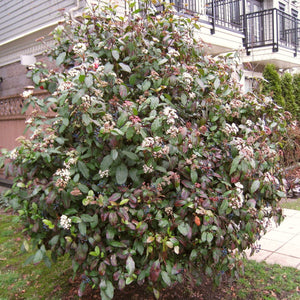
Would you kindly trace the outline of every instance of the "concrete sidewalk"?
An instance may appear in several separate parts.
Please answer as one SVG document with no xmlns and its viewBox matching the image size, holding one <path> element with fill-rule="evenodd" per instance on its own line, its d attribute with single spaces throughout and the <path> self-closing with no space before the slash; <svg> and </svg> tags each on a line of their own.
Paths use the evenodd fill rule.
<svg viewBox="0 0 300 300">
<path fill-rule="evenodd" d="M 285 220 L 281 224 L 281 225 L 276 228 L 274 224 L 267 233 L 256 243 L 260 246 L 260 250 L 248 259 L 253 259 L 259 262 L 264 261 L 271 264 L 279 264 L 283 266 L 288 266 L 296 268 L 300 270 L 300 211 L 287 209 L 284 209 Z M 249 254 L 250 250 L 245 253 Z"/>
</svg>

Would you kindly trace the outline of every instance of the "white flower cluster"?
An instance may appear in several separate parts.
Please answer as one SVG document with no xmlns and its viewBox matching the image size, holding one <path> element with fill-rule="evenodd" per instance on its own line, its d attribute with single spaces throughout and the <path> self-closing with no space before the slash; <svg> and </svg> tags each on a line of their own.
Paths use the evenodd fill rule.
<svg viewBox="0 0 300 300">
<path fill-rule="evenodd" d="M 54 174 L 54 176 L 59 176 L 59 177 L 56 182 L 56 186 L 61 188 L 65 188 L 71 178 L 70 175 L 70 171 L 69 168 L 71 167 L 66 164 L 64 164 L 66 168 L 64 169 L 58 169 Z"/>
<path fill-rule="evenodd" d="M 232 141 L 231 140 L 230 144 L 235 146 L 238 150 L 241 150 L 244 146 L 245 148 L 245 140 L 241 139 L 243 138 L 238 137 L 234 137 Z"/>
<path fill-rule="evenodd" d="M 103 171 L 101 170 L 99 170 L 100 179 L 101 178 L 108 177 L 109 175 L 109 170 L 108 169 Z"/>
<path fill-rule="evenodd" d="M 267 171 L 264 175 L 264 183 L 271 183 L 279 185 L 277 184 L 279 184 L 279 180 L 273 175 L 268 172 Z"/>
<path fill-rule="evenodd" d="M 112 131 L 114 129 L 115 123 L 113 120 L 113 118 L 111 114 L 106 114 L 103 116 L 103 120 L 105 121 L 103 125 L 104 130 L 103 131 L 104 133 L 108 133 Z"/>
<path fill-rule="evenodd" d="M 141 145 L 141 147 L 146 148 L 150 148 L 159 147 L 160 149 L 160 150 L 153 152 L 153 156 L 156 157 L 162 157 L 163 155 L 167 155 L 169 152 L 169 146 L 163 145 L 162 144 L 163 141 L 161 137 L 155 136 L 157 137 L 151 138 L 153 137 L 146 137 L 143 141 Z"/>
<path fill-rule="evenodd" d="M 73 51 L 77 54 L 80 55 L 84 54 L 87 49 L 86 45 L 83 43 L 78 43 L 73 47 Z"/>
<path fill-rule="evenodd" d="M 150 137 L 146 137 L 143 141 L 141 145 L 143 148 L 150 147 L 154 146 L 155 142 L 154 138 Z"/>
<path fill-rule="evenodd" d="M 58 90 L 61 91 L 65 91 L 70 89 L 73 88 L 74 85 L 73 82 L 69 81 L 64 81 L 60 83 L 58 87 Z"/>
<path fill-rule="evenodd" d="M 239 182 L 235 183 L 237 194 L 237 198 L 232 198 L 229 204 L 233 209 L 238 209 L 242 207 L 244 202 L 244 198 L 243 191 L 244 186 Z"/>
<path fill-rule="evenodd" d="M 237 134 L 239 130 L 239 129 L 236 125 L 235 123 L 230 124 L 226 123 L 225 125 L 225 129 L 224 127 L 223 132 L 224 132 L 228 135 L 233 134 Z"/>
<path fill-rule="evenodd" d="M 246 124 L 248 127 L 252 127 L 253 126 L 253 122 L 251 120 L 247 120 L 246 123 Z"/>
<path fill-rule="evenodd" d="M 193 82 L 193 78 L 191 74 L 187 72 L 184 72 L 182 75 L 184 82 L 188 85 L 189 85 Z"/>
<path fill-rule="evenodd" d="M 152 166 L 147 166 L 145 163 L 143 166 L 144 173 L 148 174 L 146 173 L 152 173 L 154 170 Z"/>
<path fill-rule="evenodd" d="M 178 51 L 171 47 L 169 47 L 168 50 L 167 56 L 172 57 L 176 57 L 180 56 L 180 53 Z"/>
<path fill-rule="evenodd" d="M 254 156 L 254 152 L 253 148 L 249 146 L 246 146 L 239 151 L 239 155 L 240 155 L 249 160 Z"/>
<path fill-rule="evenodd" d="M 62 215 L 60 218 L 60 224 L 64 229 L 69 230 L 71 226 L 71 219 L 66 216 L 67 215 Z"/>
<path fill-rule="evenodd" d="M 33 93 L 33 91 L 31 90 L 27 90 L 29 91 L 24 91 L 22 94 L 23 98 L 29 98 Z"/>
<path fill-rule="evenodd" d="M 79 75 L 80 75 L 80 71 L 78 69 L 72 68 L 68 71 L 68 73 L 71 77 L 75 77 Z"/>
<path fill-rule="evenodd" d="M 58 33 L 56 34 L 61 35 L 64 29 L 64 26 L 60 25 L 59 25 L 54 29 L 54 33 Z"/>
<path fill-rule="evenodd" d="M 17 158 L 17 154 L 18 154 L 16 150 L 17 149 L 14 149 L 10 152 L 9 157 L 10 159 L 15 160 Z"/>
<path fill-rule="evenodd" d="M 174 125 L 175 123 L 175 119 L 178 119 L 178 116 L 176 110 L 170 107 L 165 107 L 163 111 L 163 113 L 166 117 L 167 115 L 167 123 L 170 124 Z"/>
<path fill-rule="evenodd" d="M 81 105 L 85 111 L 86 110 L 89 108 L 90 108 L 91 104 L 92 100 L 91 102 L 91 97 L 89 95 L 85 95 L 81 97 L 82 103 Z"/>
<path fill-rule="evenodd" d="M 254 155 L 254 151 L 252 147 L 250 146 L 246 146 L 246 142 L 242 138 L 236 137 L 234 137 L 230 144 L 235 146 L 239 151 L 239 155 L 243 157 L 248 160 L 250 160 Z"/>
<path fill-rule="evenodd" d="M 177 127 L 173 125 L 166 131 L 166 134 L 170 135 L 172 137 L 176 137 L 178 135 L 179 131 Z"/>
<path fill-rule="evenodd" d="M 231 108 L 242 108 L 244 105 L 242 101 L 235 99 L 230 102 Z"/>
</svg>

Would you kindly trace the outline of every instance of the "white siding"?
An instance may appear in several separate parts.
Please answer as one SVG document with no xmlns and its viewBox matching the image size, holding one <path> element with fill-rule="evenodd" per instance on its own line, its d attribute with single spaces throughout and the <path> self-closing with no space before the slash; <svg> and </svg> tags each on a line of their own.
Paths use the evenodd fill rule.
<svg viewBox="0 0 300 300">
<path fill-rule="evenodd" d="M 62 16 L 62 10 L 68 11 L 72 8 L 76 7 L 77 0 L 0 0 L 0 45 L 4 44 L 33 32 L 49 26 L 57 22 Z M 80 6 L 84 7 L 85 1 L 80 0 Z"/>
</svg>

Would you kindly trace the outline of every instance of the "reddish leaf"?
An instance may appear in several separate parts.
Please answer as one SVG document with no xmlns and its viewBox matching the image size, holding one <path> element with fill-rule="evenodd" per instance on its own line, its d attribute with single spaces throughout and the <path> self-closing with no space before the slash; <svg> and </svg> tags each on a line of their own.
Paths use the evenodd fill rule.
<svg viewBox="0 0 300 300">
<path fill-rule="evenodd" d="M 109 221 L 112 226 L 115 226 L 118 222 L 118 217 L 116 212 L 113 212 L 109 213 Z"/>
<path fill-rule="evenodd" d="M 199 217 L 197 216 L 195 216 L 195 220 L 194 220 L 196 225 L 199 226 L 200 226 L 201 222 Z"/>
<path fill-rule="evenodd" d="M 115 193 L 112 195 L 111 196 L 108 200 L 109 201 L 116 201 L 121 198 L 121 194 L 119 193 Z"/>
<path fill-rule="evenodd" d="M 152 282 L 156 282 L 158 280 L 161 270 L 160 264 L 159 260 L 156 260 L 152 265 L 150 271 L 150 279 Z"/>
<path fill-rule="evenodd" d="M 105 275 L 106 268 L 106 264 L 103 262 L 101 262 L 99 267 L 98 270 L 98 271 L 101 276 Z"/>
</svg>

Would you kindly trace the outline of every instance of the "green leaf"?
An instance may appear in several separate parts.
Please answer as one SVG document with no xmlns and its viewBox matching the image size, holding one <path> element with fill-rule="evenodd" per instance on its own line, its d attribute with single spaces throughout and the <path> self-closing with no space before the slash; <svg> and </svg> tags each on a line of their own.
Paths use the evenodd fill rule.
<svg viewBox="0 0 300 300">
<path fill-rule="evenodd" d="M 118 127 L 121 127 L 126 121 L 128 116 L 127 113 L 123 112 L 118 119 L 117 124 Z"/>
<path fill-rule="evenodd" d="M 161 65 L 166 63 L 167 61 L 168 63 L 168 59 L 166 58 L 164 58 L 158 61 L 158 65 Z"/>
<path fill-rule="evenodd" d="M 202 232 L 201 236 L 201 240 L 202 242 L 206 242 L 207 240 L 207 232 L 203 231 L 205 232 Z"/>
<path fill-rule="evenodd" d="M 112 240 L 114 241 L 110 241 L 109 244 L 114 247 L 121 248 L 126 248 L 127 247 L 126 244 L 116 241 Z"/>
<path fill-rule="evenodd" d="M 44 219 L 43 218 L 43 222 L 47 227 L 48 225 L 49 229 L 53 229 L 54 227 L 54 226 L 50 220 Z"/>
<path fill-rule="evenodd" d="M 35 73 L 32 78 L 33 82 L 38 85 L 40 82 L 40 74 L 39 73 Z"/>
<path fill-rule="evenodd" d="M 119 185 L 120 183 L 120 185 L 125 183 L 127 179 L 128 175 L 128 170 L 125 164 L 122 164 L 118 166 L 116 170 L 116 180 Z"/>
<path fill-rule="evenodd" d="M 69 124 L 69 119 L 67 118 L 63 118 L 62 123 L 66 126 L 70 125 Z"/>
<path fill-rule="evenodd" d="M 131 256 L 128 256 L 127 260 L 126 261 L 126 269 L 128 273 L 128 276 L 131 276 L 133 273 L 135 269 L 135 263 Z"/>
<path fill-rule="evenodd" d="M 171 285 L 171 280 L 167 272 L 166 271 L 162 271 L 161 273 L 163 281 L 169 286 Z"/>
<path fill-rule="evenodd" d="M 93 85 L 93 76 L 92 74 L 88 74 L 85 78 L 85 83 L 88 88 L 92 87 Z"/>
<path fill-rule="evenodd" d="M 195 249 L 194 248 L 191 252 L 189 259 L 192 261 L 196 259 L 197 259 L 198 255 L 198 251 Z"/>
<path fill-rule="evenodd" d="M 80 104 L 77 102 L 80 102 L 78 101 L 82 99 L 80 98 L 84 95 L 85 91 L 82 89 L 78 91 L 72 99 L 72 104 Z"/>
<path fill-rule="evenodd" d="M 123 150 L 122 153 L 128 157 L 130 159 L 136 161 L 139 159 L 137 155 L 134 153 L 129 151 Z"/>
<path fill-rule="evenodd" d="M 33 259 L 33 263 L 36 264 L 42 261 L 43 257 L 43 254 L 41 250 L 39 249 L 35 254 Z"/>
<path fill-rule="evenodd" d="M 60 53 L 56 59 L 56 65 L 58 66 L 64 61 L 66 56 L 66 52 L 61 52 L 63 53 Z"/>
<path fill-rule="evenodd" d="M 84 185 L 81 183 L 79 183 L 78 186 L 79 189 L 82 193 L 87 194 L 89 190 L 89 188 L 85 185 Z"/>
<path fill-rule="evenodd" d="M 119 53 L 119 51 L 117 50 L 112 50 L 112 55 L 115 60 L 118 61 L 120 56 Z"/>
<path fill-rule="evenodd" d="M 77 214 L 78 210 L 77 212 L 77 209 L 73 208 L 71 208 L 67 209 L 64 213 L 64 215 L 70 216 L 69 215 Z"/>
<path fill-rule="evenodd" d="M 131 73 L 131 69 L 128 65 L 123 63 L 119 63 L 119 65 L 122 69 L 122 70 L 126 72 Z"/>
<path fill-rule="evenodd" d="M 118 156 L 118 151 L 116 149 L 112 149 L 111 152 L 111 156 L 113 160 L 116 160 Z"/>
<path fill-rule="evenodd" d="M 259 180 L 255 180 L 252 184 L 250 190 L 251 193 L 253 193 L 257 191 L 259 189 L 260 185 L 260 181 Z"/>
<path fill-rule="evenodd" d="M 151 130 L 154 132 L 161 128 L 161 120 L 158 118 L 156 118 L 152 124 L 151 126 Z"/>
<path fill-rule="evenodd" d="M 131 85 L 135 85 L 137 77 L 137 75 L 136 74 L 132 74 L 129 79 L 130 86 Z"/>
<path fill-rule="evenodd" d="M 106 284 L 107 285 L 105 291 L 107 295 L 110 299 L 113 299 L 114 295 L 114 287 L 112 283 L 110 282 L 112 281 L 107 281 Z"/>
<path fill-rule="evenodd" d="M 127 204 L 129 201 L 129 199 L 127 198 L 122 200 L 121 199 L 120 206 L 123 205 Z"/>
<path fill-rule="evenodd" d="M 84 236 L 86 235 L 86 224 L 83 222 L 81 222 L 81 224 L 80 222 L 78 226 L 80 234 Z"/>
<path fill-rule="evenodd" d="M 56 236 L 53 236 L 49 242 L 50 245 L 52 246 L 56 245 L 59 239 L 59 235 L 54 235 Z"/>
<path fill-rule="evenodd" d="M 82 116 L 82 120 L 84 125 L 87 126 L 91 123 L 91 119 L 88 114 L 83 114 Z"/>
<path fill-rule="evenodd" d="M 228 200 L 226 199 L 225 198 L 222 202 L 221 206 L 219 207 L 219 211 L 220 215 L 224 214 L 226 210 L 228 207 Z"/>
<path fill-rule="evenodd" d="M 109 62 L 108 61 L 105 65 L 104 69 L 104 73 L 107 74 L 111 72 L 112 72 L 114 65 Z"/>
<path fill-rule="evenodd" d="M 154 96 L 149 99 L 151 100 L 150 105 L 151 109 L 156 109 L 159 103 L 159 99 L 158 97 L 154 97 Z"/>
<path fill-rule="evenodd" d="M 109 154 L 110 155 L 106 155 L 103 159 L 100 165 L 100 169 L 103 171 L 108 170 L 111 165 L 113 161 L 111 155 Z"/>
<path fill-rule="evenodd" d="M 78 164 L 78 168 L 82 175 L 87 179 L 89 178 L 89 169 L 87 168 L 85 163 L 81 161 L 78 161 L 77 166 Z"/>
<path fill-rule="evenodd" d="M 242 156 L 238 156 L 234 158 L 232 162 L 230 171 L 230 175 L 234 172 L 235 172 L 242 158 Z"/>
<path fill-rule="evenodd" d="M 134 135 L 135 134 L 135 130 L 134 127 L 129 127 L 127 131 L 126 132 L 126 139 L 130 140 Z"/>
<path fill-rule="evenodd" d="M 87 214 L 83 214 L 80 216 L 83 222 L 93 222 L 93 217 Z"/>
<path fill-rule="evenodd" d="M 178 227 L 179 232 L 183 235 L 186 236 L 188 235 L 190 227 L 187 223 L 182 222 Z"/>
<path fill-rule="evenodd" d="M 191 177 L 192 183 L 196 183 L 198 178 L 198 175 L 197 170 L 193 169 L 191 171 Z"/>
<path fill-rule="evenodd" d="M 151 82 L 149 80 L 145 80 L 142 85 L 142 90 L 145 91 L 149 89 L 151 85 Z"/>
<path fill-rule="evenodd" d="M 85 81 L 85 75 L 81 74 L 79 77 L 79 82 L 82 83 Z"/>
<path fill-rule="evenodd" d="M 219 88 L 220 84 L 220 79 L 217 77 L 214 82 L 214 88 L 217 90 Z"/>
<path fill-rule="evenodd" d="M 210 243 L 213 239 L 213 235 L 210 231 L 209 233 L 208 231 L 206 240 Z"/>
</svg>

